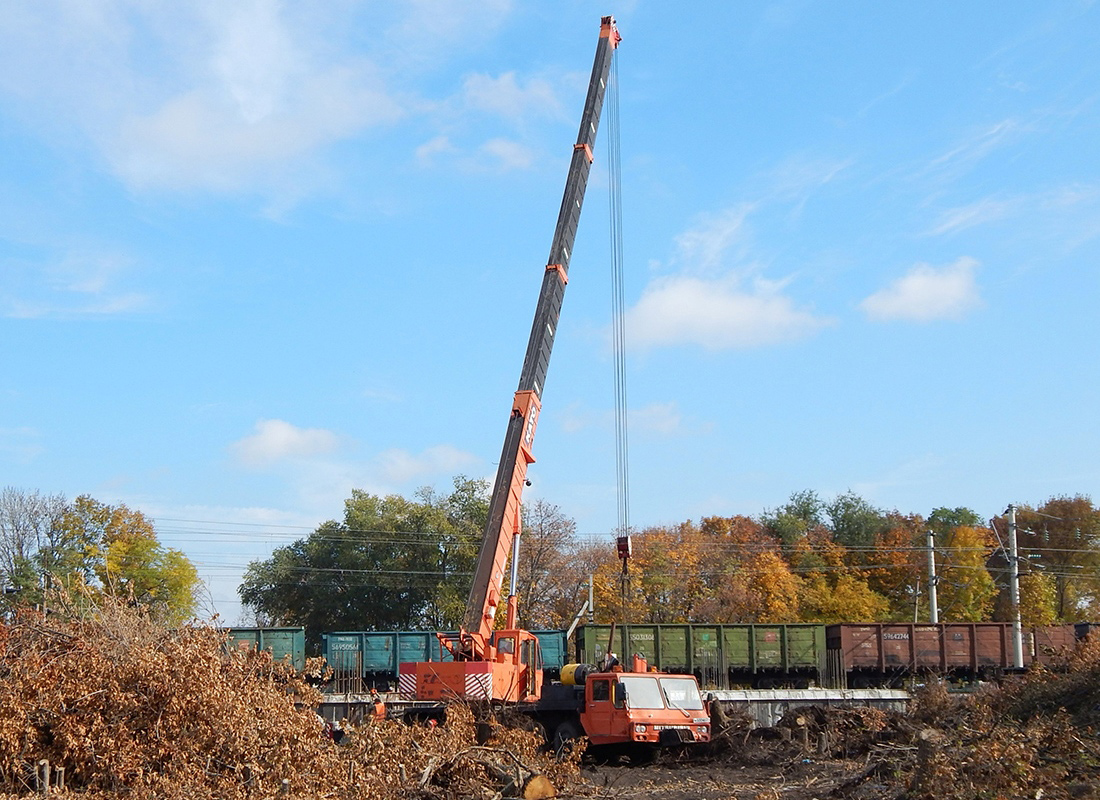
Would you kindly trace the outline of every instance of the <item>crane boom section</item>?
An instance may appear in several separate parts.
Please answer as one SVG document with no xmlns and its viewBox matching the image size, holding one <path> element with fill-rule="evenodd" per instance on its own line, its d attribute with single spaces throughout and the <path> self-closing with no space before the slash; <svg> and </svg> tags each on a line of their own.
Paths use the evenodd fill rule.
<svg viewBox="0 0 1100 800">
<path fill-rule="evenodd" d="M 468 601 L 464 628 L 482 642 L 487 641 L 492 631 L 509 553 L 520 528 L 520 506 L 528 465 L 534 461 L 531 448 L 541 406 L 541 398 L 568 275 L 569 264 L 593 157 L 592 150 L 597 134 L 613 53 L 620 39 L 613 17 L 603 17 L 601 29 L 585 104 L 533 323 L 517 392 L 514 399 L 491 499 L 488 519 Z"/>
</svg>

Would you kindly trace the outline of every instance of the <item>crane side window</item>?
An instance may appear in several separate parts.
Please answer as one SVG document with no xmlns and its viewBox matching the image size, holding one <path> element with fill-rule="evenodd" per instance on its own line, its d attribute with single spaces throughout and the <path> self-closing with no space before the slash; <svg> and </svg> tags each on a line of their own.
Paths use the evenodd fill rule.
<svg viewBox="0 0 1100 800">
<path fill-rule="evenodd" d="M 592 685 L 592 701 L 606 701 L 610 699 L 609 688 L 609 682 L 606 680 L 595 680 Z"/>
</svg>

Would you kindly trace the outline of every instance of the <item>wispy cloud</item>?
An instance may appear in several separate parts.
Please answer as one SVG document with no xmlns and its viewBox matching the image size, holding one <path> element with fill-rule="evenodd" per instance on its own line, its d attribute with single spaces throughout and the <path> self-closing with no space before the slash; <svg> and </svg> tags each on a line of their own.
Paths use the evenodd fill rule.
<svg viewBox="0 0 1100 800">
<path fill-rule="evenodd" d="M 930 235 L 940 235 L 952 233 L 1003 219 L 1016 211 L 1020 206 L 1020 200 L 984 198 L 977 202 L 945 211 L 930 231 Z"/>
<path fill-rule="evenodd" d="M 462 100 L 466 108 L 495 114 L 515 122 L 525 120 L 531 117 L 562 117 L 565 112 L 557 92 L 551 83 L 544 78 L 535 77 L 522 81 L 514 72 L 510 71 L 495 77 L 485 74 L 471 74 L 464 79 L 462 90 Z"/>
<path fill-rule="evenodd" d="M 391 449 L 380 454 L 377 459 L 380 477 L 389 482 L 403 483 L 441 474 L 451 474 L 478 465 L 478 459 L 473 455 L 448 445 L 441 445 L 428 448 L 416 454 L 402 449 Z"/>
<path fill-rule="evenodd" d="M 421 166 L 430 166 L 440 157 L 456 154 L 458 150 L 447 135 L 439 135 L 417 147 L 414 155 Z"/>
<path fill-rule="evenodd" d="M 982 306 L 975 275 L 979 262 L 964 256 L 948 266 L 938 268 L 925 264 L 917 264 L 905 275 L 863 300 L 859 306 L 869 318 L 876 321 L 888 321 L 899 320 L 925 322 L 940 319 L 959 319 L 969 311 Z"/>
<path fill-rule="evenodd" d="M 495 138 L 484 143 L 480 149 L 481 154 L 486 157 L 486 161 L 497 168 L 506 170 L 517 169 L 525 169 L 531 166 L 534 160 L 534 155 L 529 148 L 518 142 L 500 138 Z"/>
<path fill-rule="evenodd" d="M 40 442 L 38 432 L 34 429 L 27 427 L 17 428 L 0 428 L 0 454 L 4 454 L 21 463 L 28 463 L 45 451 Z"/>
<path fill-rule="evenodd" d="M 1018 120 L 1009 118 L 972 132 L 970 136 L 957 143 L 948 150 L 931 160 L 928 167 L 934 171 L 968 168 L 1002 147 L 1014 141 L 1025 131 L 1025 127 Z"/>
<path fill-rule="evenodd" d="M 628 424 L 632 432 L 650 433 L 666 436 L 678 434 L 685 430 L 685 423 L 682 414 L 676 402 L 665 402 L 628 410 Z M 565 431 L 572 434 L 595 428 L 611 430 L 616 422 L 612 411 L 597 412 L 585 410 L 578 405 L 573 405 L 556 415 Z"/>
<path fill-rule="evenodd" d="M 743 203 L 716 213 L 701 215 L 696 225 L 675 237 L 676 251 L 674 263 L 682 270 L 698 274 L 711 274 L 719 270 L 728 270 L 732 261 L 738 261 L 744 257 L 747 244 L 747 217 L 756 208 L 755 204 Z"/>
<path fill-rule="evenodd" d="M 5 264 L 5 280 L 0 283 L 0 315 L 21 319 L 92 317 L 139 313 L 150 310 L 153 306 L 153 297 L 147 293 L 130 289 L 126 285 L 134 266 L 130 259 L 117 253 L 96 252 L 90 248 L 82 251 L 75 250 L 56 260 L 34 265 L 11 263 Z"/>
</svg>

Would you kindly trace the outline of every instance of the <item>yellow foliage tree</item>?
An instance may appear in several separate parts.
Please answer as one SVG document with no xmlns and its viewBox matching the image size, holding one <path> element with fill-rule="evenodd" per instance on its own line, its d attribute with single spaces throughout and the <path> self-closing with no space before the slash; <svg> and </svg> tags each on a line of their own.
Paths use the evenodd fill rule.
<svg viewBox="0 0 1100 800">
<path fill-rule="evenodd" d="M 683 623 L 692 621 L 695 607 L 704 593 L 702 574 L 703 553 L 701 536 L 697 527 L 689 521 L 674 527 L 658 527 L 650 528 L 633 537 L 633 557 L 629 567 L 631 574 L 631 587 L 640 597 L 643 615 L 641 619 L 626 620 L 630 622 Z"/>
<path fill-rule="evenodd" d="M 988 528 L 966 525 L 960 525 L 948 533 L 947 540 L 937 551 L 944 557 L 943 565 L 939 568 L 938 597 L 941 622 L 976 622 L 988 619 L 997 594 L 997 586 L 985 565 L 993 549 L 994 540 L 992 531 Z"/>
<path fill-rule="evenodd" d="M 889 603 L 887 599 L 870 588 L 865 580 L 854 574 L 841 573 L 831 577 L 820 571 L 813 571 L 804 579 L 801 594 L 802 621 L 823 623 L 844 622 L 872 622 L 882 619 L 889 609 Z"/>
<path fill-rule="evenodd" d="M 152 522 L 140 512 L 134 511 L 124 505 L 110 506 L 85 495 L 77 498 L 61 522 L 72 541 L 80 543 L 79 558 L 83 565 L 80 571 L 97 582 L 101 591 L 159 611 L 168 624 L 179 624 L 194 614 L 197 602 L 196 591 L 200 583 L 196 568 L 181 551 L 164 547 L 158 540 Z"/>
<path fill-rule="evenodd" d="M 1022 623 L 1026 628 L 1053 625 L 1057 620 L 1057 600 L 1058 594 L 1055 580 L 1048 574 L 1037 572 L 1030 572 L 1020 576 L 1020 614 Z"/>
</svg>

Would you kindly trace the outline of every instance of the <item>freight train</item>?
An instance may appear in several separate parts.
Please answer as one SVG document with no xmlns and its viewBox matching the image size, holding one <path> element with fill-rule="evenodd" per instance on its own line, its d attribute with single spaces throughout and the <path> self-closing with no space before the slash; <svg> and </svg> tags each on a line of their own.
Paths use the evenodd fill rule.
<svg viewBox="0 0 1100 800">
<path fill-rule="evenodd" d="M 706 689 L 753 688 L 757 689 L 821 687 L 843 689 L 899 686 L 913 676 L 935 674 L 962 681 L 991 678 L 1013 669 L 1012 627 L 1009 623 L 984 622 L 980 623 L 752 624 L 701 624 L 583 625 L 570 635 L 564 630 L 536 630 L 546 679 L 555 681 L 566 663 L 600 664 L 609 652 L 622 656 L 640 654 L 659 671 L 694 675 Z M 345 631 L 322 634 L 322 654 L 335 675 L 327 688 L 332 692 L 387 691 L 396 688 L 400 663 L 448 661 L 452 654 L 440 646 L 436 633 L 419 631 Z M 1023 634 L 1024 667 L 1036 664 L 1052 665 L 1098 626 L 1093 623 L 1027 628 Z M 288 657 L 297 668 L 304 663 L 304 631 L 300 628 L 229 628 L 234 646 L 270 649 L 278 660 Z"/>
</svg>

